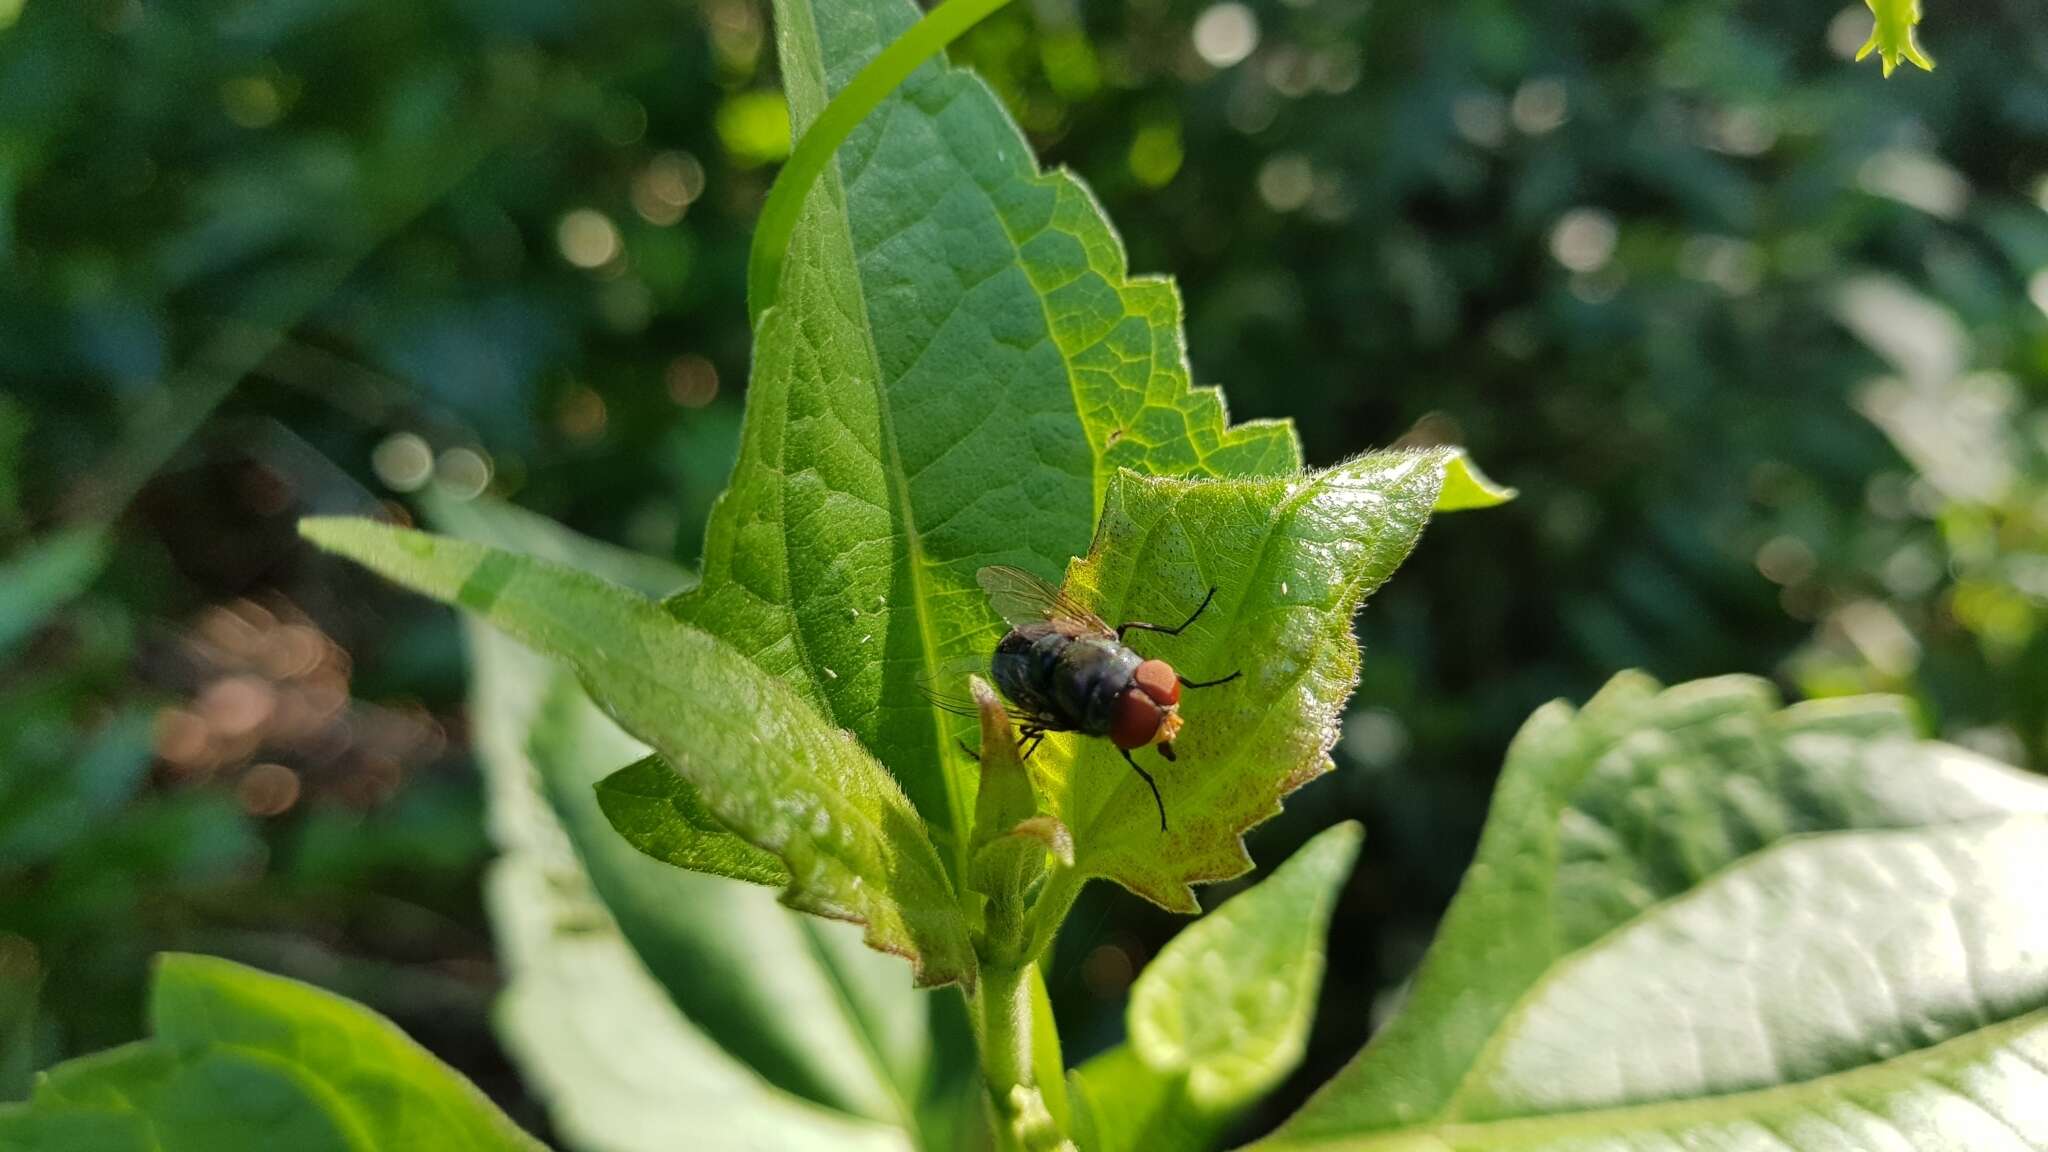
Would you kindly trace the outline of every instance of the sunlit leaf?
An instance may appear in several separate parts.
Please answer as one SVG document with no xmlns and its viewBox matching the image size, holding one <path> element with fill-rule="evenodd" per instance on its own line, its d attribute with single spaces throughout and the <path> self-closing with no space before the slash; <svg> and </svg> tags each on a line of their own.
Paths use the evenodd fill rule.
<svg viewBox="0 0 2048 1152">
<path fill-rule="evenodd" d="M 1322 977 L 1324 939 L 1337 892 L 1354 863 L 1364 831 L 1356 823 L 1345 823 L 1319 834 L 1265 880 L 1194 923 L 1168 943 L 1134 983 L 1128 1015 L 1131 1045 L 1145 1063 L 1159 1073 L 1186 1076 L 1188 1098 L 1196 1108 L 1225 1114 L 1256 1100 L 1292 1071 L 1302 1057 Z"/>
<path fill-rule="evenodd" d="M 1864 0 L 1876 18 L 1872 32 L 1855 56 L 1859 62 L 1874 52 L 1879 54 L 1884 75 L 1890 76 L 1902 59 L 1910 61 L 1924 70 L 1932 71 L 1935 65 L 1918 44 L 1916 29 L 1922 18 L 1920 0 Z"/>
<path fill-rule="evenodd" d="M 2039 887 L 2048 870 L 2048 783 L 1950 747 L 1918 741 L 1895 702 L 1859 698 L 1778 709 L 1767 684 L 1739 676 L 1662 690 L 1642 675 L 1625 675 L 1577 712 L 1557 703 L 1536 713 L 1513 744 L 1478 855 L 1399 1016 L 1267 1143 L 1271 1149 L 1640 1150 L 1751 1146 L 1807 1152 L 1844 1148 L 2029 1148 L 2048 1142 L 2048 911 Z"/>
<path fill-rule="evenodd" d="M 465 1149 L 477 1152 L 545 1152 L 469 1083 L 371 1010 L 300 983 L 207 957 L 168 954 L 159 963 L 151 1004 L 152 1039 L 59 1065 L 40 1079 L 30 1103 L 0 1108 L 0 1148 L 56 1152 L 356 1152 L 362 1149 Z"/>
<path fill-rule="evenodd" d="M 954 890 L 914 810 L 884 770 L 847 734 L 831 725 L 794 692 L 720 641 L 667 615 L 649 600 L 581 572 L 490 548 L 358 520 L 312 519 L 301 524 L 306 537 L 408 587 L 466 610 L 575 670 L 595 702 L 691 780 L 722 822 L 749 842 L 781 858 L 794 879 L 782 898 L 793 908 L 866 924 L 868 943 L 908 958 L 921 985 L 974 980 L 974 960 Z"/>
<path fill-rule="evenodd" d="M 1359 674 L 1359 651 L 1351 624 L 1364 598 L 1386 580 L 1414 546 L 1461 454 L 1449 448 L 1369 454 L 1327 471 L 1282 478 L 1215 480 L 1148 478 L 1125 472 L 1113 487 L 1094 549 L 1069 572 L 1067 588 L 1109 621 L 1182 622 L 1213 587 L 1216 597 L 1194 625 L 1178 637 L 1132 633 L 1130 641 L 1142 654 L 1167 659 L 1188 680 L 1211 680 L 1241 672 L 1237 681 L 1184 692 L 1177 761 L 1168 762 L 1152 748 L 1135 751 L 1162 793 L 1169 827 L 1162 833 L 1150 791 L 1105 739 L 1052 735 L 1030 761 L 1039 791 L 1073 835 L 1076 866 L 1083 874 L 1107 877 L 1169 909 L 1195 911 L 1192 883 L 1231 878 L 1250 869 L 1241 833 L 1279 811 L 1280 798 L 1327 769 L 1339 717 Z"/>
<path fill-rule="evenodd" d="M 857 737 L 903 782 L 956 876 L 963 870 L 974 799 L 975 767 L 952 754 L 950 733 L 917 690 L 917 671 L 990 648 L 1000 633 L 972 579 L 980 565 L 1001 561 L 1052 572 L 1086 549 L 1110 478 L 1120 464 L 1155 473 L 1232 474 L 1292 471 L 1300 458 L 1290 428 L 1270 423 L 1229 428 L 1218 393 L 1190 388 L 1176 292 L 1165 280 L 1129 278 L 1120 244 L 1086 191 L 1067 174 L 1039 174 L 1027 143 L 980 80 L 936 61 L 921 68 L 854 131 L 810 193 L 785 256 L 778 304 L 759 319 L 741 457 L 707 534 L 702 588 L 673 602 L 678 616 L 726 640 Z M 910 0 L 783 0 L 775 6 L 781 62 L 794 124 L 809 127 L 835 92 L 920 15 Z"/>
<path fill-rule="evenodd" d="M 1084 1142 L 1090 1152 L 1149 1152 L 1206 1147 L 1211 1136 L 1244 1108 L 1271 1090 L 1301 1062 L 1323 972 L 1323 944 L 1335 898 L 1356 857 L 1363 830 L 1353 822 L 1326 829 L 1260 884 L 1233 898 L 1177 935 L 1142 972 L 1130 991 L 1127 1044 L 1091 1060 L 1074 1073 L 1075 1094 L 1088 1104 Z"/>
</svg>

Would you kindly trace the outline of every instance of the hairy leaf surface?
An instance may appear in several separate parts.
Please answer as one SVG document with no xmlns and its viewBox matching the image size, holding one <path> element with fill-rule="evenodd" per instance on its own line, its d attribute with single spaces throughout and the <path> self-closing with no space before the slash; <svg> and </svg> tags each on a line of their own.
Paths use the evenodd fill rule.
<svg viewBox="0 0 2048 1152">
<path fill-rule="evenodd" d="M 0 1148 L 49 1152 L 360 1152 L 364 1149 L 434 1148 L 478 1152 L 546 1152 L 460 1076 L 371 1010 L 315 988 L 218 959 L 172 954 L 160 959 L 151 1000 L 152 1039 L 65 1063 L 41 1077 L 29 1104 L 0 1107 Z"/>
<path fill-rule="evenodd" d="M 647 755 L 601 780 L 594 786 L 598 803 L 609 825 L 643 854 L 680 869 L 782 888 L 789 882 L 789 872 L 780 860 L 737 837 L 720 822 L 691 785 L 657 755 Z"/>
<path fill-rule="evenodd" d="M 1536 713 L 1512 746 L 1478 855 L 1400 1016 L 1263 1147 L 1349 1149 L 1663 1150 L 1680 1147 L 1753 1147 L 1804 1152 L 1846 1148 L 2023 1149 L 2048 1145 L 2048 905 L 2039 896 L 2048 867 L 2048 784 L 1957 749 L 1917 741 L 1901 707 L 1886 700 L 1827 701 L 1780 710 L 1764 682 L 1734 676 L 1663 690 L 1641 675 L 1623 675 L 1578 713 L 1559 703 Z"/>
<path fill-rule="evenodd" d="M 625 728 L 660 752 L 694 784 L 721 821 L 749 842 L 781 858 L 793 877 L 782 899 L 793 908 L 865 924 L 869 944 L 909 958 L 920 985 L 974 980 L 974 962 L 966 927 L 949 879 L 915 811 L 884 769 L 847 733 L 834 727 L 788 687 L 715 638 L 670 617 L 647 599 L 582 572 L 483 546 L 358 520 L 314 519 L 301 524 L 306 537 L 421 593 L 465 609 L 573 669 L 595 701 Z"/>
<path fill-rule="evenodd" d="M 1196 911 L 1190 884 L 1231 878 L 1250 869 L 1241 833 L 1279 811 L 1280 798 L 1327 769 L 1340 713 L 1357 680 L 1360 654 L 1351 623 L 1365 597 L 1384 582 L 1415 545 L 1450 476 L 1468 477 L 1462 456 L 1451 448 L 1373 453 L 1329 470 L 1287 477 L 1225 480 L 1149 478 L 1125 471 L 1113 485 L 1094 548 L 1068 572 L 1068 590 L 1112 624 L 1133 621 L 1180 624 L 1214 587 L 1215 598 L 1192 627 L 1178 637 L 1132 632 L 1128 641 L 1144 655 L 1164 658 L 1192 681 L 1243 674 L 1229 684 L 1184 692 L 1177 761 L 1169 763 L 1151 748 L 1134 753 L 1157 780 L 1169 821 L 1162 833 L 1150 791 L 1106 739 L 1053 735 L 1029 761 L 1040 793 L 1072 834 L 1076 866 L 1084 875 L 1108 877 L 1170 910 Z"/>
</svg>

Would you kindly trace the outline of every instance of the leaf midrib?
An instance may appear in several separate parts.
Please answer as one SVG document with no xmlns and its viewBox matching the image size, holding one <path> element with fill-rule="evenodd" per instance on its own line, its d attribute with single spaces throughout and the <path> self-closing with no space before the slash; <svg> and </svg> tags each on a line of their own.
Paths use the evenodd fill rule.
<svg viewBox="0 0 2048 1152">
<path fill-rule="evenodd" d="M 1935 1075 L 1913 1076 L 1921 1066 L 1937 1065 L 1962 1052 L 1992 1052 L 2037 1028 L 2048 1028 L 2048 1006 L 1962 1034 L 1945 1041 L 1886 1059 L 1799 1081 L 1727 1093 L 1496 1120 L 1386 1129 L 1350 1137 L 1275 1142 L 1258 1146 L 1268 1152 L 1321 1150 L 1359 1152 L 1381 1149 L 1410 1152 L 1433 1145 L 1446 1149 L 1465 1147 L 1498 1148 L 1578 1136 L 1613 1136 L 1632 1131 L 1650 1131 L 1677 1125 L 1747 1120 L 1762 1123 L 1757 1117 L 1792 1109 L 1808 1101 L 1855 1100 L 1851 1093 L 1867 1081 L 1904 1083 L 1922 1079 L 1959 1095 L 1960 1091 Z"/>
<path fill-rule="evenodd" d="M 860 250 L 853 235 L 846 183 L 837 157 L 819 180 L 830 207 L 828 212 L 853 263 L 849 282 L 858 307 L 861 350 L 871 379 L 883 452 L 883 479 L 905 546 L 911 593 L 911 613 L 919 643 L 923 670 L 930 672 L 940 667 L 927 609 L 930 596 L 925 549 L 910 498 L 890 397 L 873 337 L 873 321 L 860 268 Z M 943 830 L 952 856 L 951 878 L 966 876 L 966 849 L 972 817 L 959 774 L 951 769 L 945 727 L 937 709 L 924 709 L 932 728 L 931 763 L 940 776 L 946 791 L 950 828 Z M 793 5 L 803 13 L 792 33 L 811 42 L 808 58 L 822 68 L 824 53 L 809 2 Z M 813 78 L 822 92 L 829 92 L 829 78 L 820 73 Z M 789 549 L 788 522 L 784 521 L 784 548 Z M 885 670 L 882 693 L 887 696 L 888 678 Z M 883 102 L 885 111 L 899 97 Z M 802 636 L 801 625 L 792 630 Z"/>
</svg>

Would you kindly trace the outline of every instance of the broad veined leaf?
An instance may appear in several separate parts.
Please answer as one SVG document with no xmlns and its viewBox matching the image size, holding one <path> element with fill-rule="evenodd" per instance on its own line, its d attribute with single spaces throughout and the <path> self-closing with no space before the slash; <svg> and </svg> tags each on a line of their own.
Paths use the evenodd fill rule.
<svg viewBox="0 0 2048 1152">
<path fill-rule="evenodd" d="M 596 799 L 610 826 L 639 852 L 672 866 L 696 872 L 777 887 L 788 885 L 789 872 L 779 859 L 736 836 L 720 822 L 690 784 L 658 756 L 647 755 L 599 781 L 595 786 Z"/>
<path fill-rule="evenodd" d="M 588 780 L 590 764 L 616 761 L 621 751 L 640 747 L 604 718 L 566 676 L 560 676 L 533 734 L 531 753 L 555 809 L 569 819 L 566 827 L 601 897 L 694 1023 L 779 1085 L 856 1113 L 902 1125 L 910 1123 L 906 1099 L 925 1079 L 927 998 L 913 990 L 889 957 L 862 947 L 857 929 L 775 907 L 769 893 L 751 885 L 655 865 L 615 835 Z"/>
<path fill-rule="evenodd" d="M 1889 77 L 1902 60 L 1907 60 L 1930 72 L 1935 65 L 1918 44 L 1916 28 L 1922 18 L 1920 0 L 1864 0 L 1874 15 L 1875 22 L 1871 35 L 1858 51 L 1855 58 L 1860 62 L 1874 52 L 1880 55 L 1883 74 Z"/>
<path fill-rule="evenodd" d="M 1536 713 L 1513 744 L 1478 855 L 1399 1016 L 1263 1147 L 1349 1149 L 1661 1150 L 1700 1147 L 1788 1150 L 2041 1148 L 2048 1134 L 2048 905 L 2039 896 L 2048 867 L 2048 783 L 1950 747 L 1917 741 L 1901 706 L 1886 700 L 1826 701 L 1779 710 L 1767 684 L 1739 676 L 1662 690 L 1642 675 L 1623 675 L 1578 712 L 1558 703 Z"/>
<path fill-rule="evenodd" d="M 472 1152 L 545 1152 L 469 1083 L 368 1008 L 306 985 L 220 960 L 172 953 L 160 959 L 151 997 L 151 1039 L 62 1064 L 41 1077 L 28 1104 L 0 1107 L 0 1148 L 56 1152 L 357 1152 L 363 1149 L 460 1149 Z"/>
<path fill-rule="evenodd" d="M 1184 692 L 1176 763 L 1147 748 L 1134 752 L 1157 781 L 1168 819 L 1163 832 L 1148 788 L 1105 739 L 1052 735 L 1029 761 L 1040 794 L 1071 832 L 1079 874 L 1108 877 L 1168 909 L 1193 912 L 1197 907 L 1189 884 L 1239 876 L 1252 866 L 1241 841 L 1244 830 L 1278 812 L 1281 797 L 1326 770 L 1340 712 L 1357 679 L 1360 657 L 1351 622 L 1365 597 L 1387 579 L 1416 543 L 1450 474 L 1463 475 L 1463 458 L 1455 449 L 1422 449 L 1372 453 L 1326 471 L 1286 477 L 1218 480 L 1149 478 L 1125 471 L 1112 486 L 1094 548 L 1068 572 L 1068 590 L 1112 624 L 1133 621 L 1179 624 L 1215 589 L 1214 599 L 1193 626 L 1176 637 L 1131 632 L 1129 642 L 1143 654 L 1166 659 L 1190 681 L 1242 674 L 1228 684 Z"/>
<path fill-rule="evenodd" d="M 565 1139 L 593 1152 L 666 1150 L 684 1120 L 704 1152 L 757 1146 L 899 1148 L 905 1144 L 903 1094 L 922 1082 L 927 1057 L 926 996 L 911 990 L 895 960 L 861 946 L 859 929 L 782 909 L 766 889 L 682 873 L 638 854 L 608 826 L 592 786 L 610 770 L 647 752 L 589 704 L 559 667 L 474 620 L 468 628 L 472 671 L 472 723 L 487 783 L 491 832 L 502 851 L 489 874 L 487 893 L 508 982 L 497 1018 L 501 1032 Z M 603 545 L 509 505 L 487 500 L 455 502 L 429 500 L 432 520 L 470 538 L 606 573 L 645 591 L 672 589 L 685 579 L 675 568 Z"/>
<path fill-rule="evenodd" d="M 1325 963 L 1323 941 L 1337 893 L 1350 871 L 1363 836 L 1359 825 L 1345 822 L 1319 834 L 1265 880 L 1209 913 L 1173 938 L 1135 982 L 1128 1011 L 1128 1042 L 1076 1069 L 1074 1095 L 1088 1105 L 1082 1141 L 1088 1152 L 1148 1152 L 1203 1147 L 1240 1110 L 1270 1091 L 1301 1062 Z"/>
<path fill-rule="evenodd" d="M 678 616 L 726 640 L 858 737 L 904 784 L 957 877 L 963 870 L 974 805 L 974 767 L 947 753 L 949 733 L 917 690 L 917 671 L 990 647 L 1000 633 L 972 579 L 979 566 L 1002 561 L 1049 573 L 1086 548 L 1107 483 L 1120 465 L 1153 473 L 1238 474 L 1294 471 L 1300 457 L 1291 429 L 1278 423 L 1229 427 L 1218 392 L 1190 388 L 1175 291 L 1166 280 L 1129 278 L 1120 244 L 1086 191 L 1067 174 L 1040 174 L 1025 140 L 977 78 L 934 61 L 919 70 L 855 131 L 811 191 L 785 258 L 778 302 L 759 321 L 740 460 L 707 534 L 702 586 L 672 603 Z M 920 14 L 910 0 L 777 0 L 778 47 L 794 125 L 802 132 L 839 88 Z"/>
<path fill-rule="evenodd" d="M 951 881 L 912 807 L 882 767 L 848 734 L 832 725 L 784 683 L 768 676 L 732 647 L 671 617 L 647 599 L 582 572 L 483 546 L 360 520 L 312 519 L 301 524 L 307 538 L 419 592 L 460 607 L 573 669 L 598 705 L 690 779 L 722 822 L 749 842 L 781 858 L 793 877 L 782 899 L 793 908 L 864 924 L 869 945 L 907 957 L 921 986 L 974 980 L 974 958 Z"/>
<path fill-rule="evenodd" d="M 1359 824 L 1346 822 L 1315 836 L 1267 879 L 1195 922 L 1169 942 L 1134 983 L 1128 1014 L 1130 1044 L 1147 1065 L 1160 1073 L 1185 1075 L 1189 1100 L 1202 1111 L 1224 1114 L 1257 1100 L 1293 1070 L 1302 1057 L 1323 972 L 1323 941 L 1338 890 L 1350 873 L 1364 834 Z"/>
</svg>

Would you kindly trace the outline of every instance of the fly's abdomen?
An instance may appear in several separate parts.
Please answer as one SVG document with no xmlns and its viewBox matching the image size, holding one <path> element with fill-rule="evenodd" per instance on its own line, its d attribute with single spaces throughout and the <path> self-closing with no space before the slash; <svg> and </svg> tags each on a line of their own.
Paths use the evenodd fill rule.
<svg viewBox="0 0 2048 1152">
<path fill-rule="evenodd" d="M 1047 625 L 1015 629 L 1003 637 L 991 659 L 991 675 L 997 687 L 1010 702 L 1051 731 L 1072 731 L 1079 727 L 1077 717 L 1061 708 L 1055 684 L 1060 657 L 1075 640 Z"/>
</svg>

